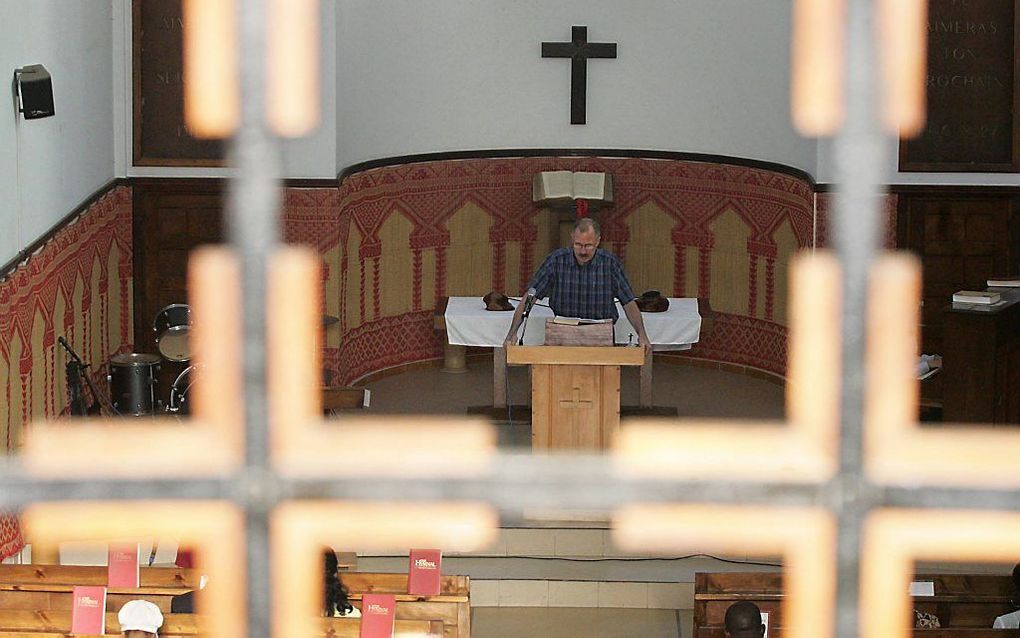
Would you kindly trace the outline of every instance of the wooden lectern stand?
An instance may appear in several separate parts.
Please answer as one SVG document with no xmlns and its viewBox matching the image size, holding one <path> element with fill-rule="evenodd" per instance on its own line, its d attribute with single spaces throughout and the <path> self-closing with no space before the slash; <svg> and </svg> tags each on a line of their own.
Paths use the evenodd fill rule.
<svg viewBox="0 0 1020 638">
<path fill-rule="evenodd" d="M 509 346 L 506 355 L 508 364 L 530 364 L 532 368 L 532 450 L 552 448 L 585 449 L 606 449 L 620 425 L 620 365 L 641 366 L 646 361 L 644 348 L 603 346 L 548 346 Z"/>
</svg>

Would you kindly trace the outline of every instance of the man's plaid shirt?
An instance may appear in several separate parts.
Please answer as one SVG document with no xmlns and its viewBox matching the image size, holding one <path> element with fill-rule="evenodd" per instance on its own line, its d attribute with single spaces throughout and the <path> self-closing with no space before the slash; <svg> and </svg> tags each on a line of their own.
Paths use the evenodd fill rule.
<svg viewBox="0 0 1020 638">
<path fill-rule="evenodd" d="M 549 297 L 550 308 L 559 316 L 576 317 L 587 319 L 618 319 L 618 314 L 614 302 L 614 296 L 624 305 L 636 299 L 618 257 L 606 251 L 597 248 L 592 259 L 586 265 L 579 265 L 571 248 L 562 248 L 553 252 L 547 257 L 530 282 L 528 288 L 535 288 L 538 298 Z"/>
</svg>

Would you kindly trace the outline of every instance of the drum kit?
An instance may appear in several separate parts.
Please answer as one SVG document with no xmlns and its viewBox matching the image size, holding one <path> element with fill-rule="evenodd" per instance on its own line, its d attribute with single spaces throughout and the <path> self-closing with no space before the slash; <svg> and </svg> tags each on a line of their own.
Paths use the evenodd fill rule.
<svg viewBox="0 0 1020 638">
<path fill-rule="evenodd" d="M 190 307 L 185 304 L 172 304 L 165 307 L 156 315 L 153 324 L 158 354 L 138 353 L 134 352 L 116 355 L 109 360 L 107 379 L 109 384 L 113 413 L 124 416 L 153 416 L 162 413 L 183 417 L 189 414 L 189 395 L 199 376 L 200 368 L 191 363 L 189 336 L 191 321 Z M 160 372 L 163 367 L 176 374 L 170 386 L 167 401 L 162 400 L 160 390 Z M 340 321 L 336 316 L 324 315 L 323 326 L 327 327 Z"/>
<path fill-rule="evenodd" d="M 196 366 L 190 364 L 191 353 L 189 345 L 190 307 L 185 304 L 172 304 L 163 308 L 152 321 L 159 355 L 143 353 L 128 353 L 116 355 L 110 358 L 107 377 L 112 397 L 112 404 L 118 413 L 124 416 L 153 416 L 160 412 L 181 416 L 189 414 L 188 396 L 197 376 Z M 159 391 L 159 372 L 164 361 L 176 368 L 183 368 L 174 379 L 166 402 L 162 401 Z"/>
</svg>

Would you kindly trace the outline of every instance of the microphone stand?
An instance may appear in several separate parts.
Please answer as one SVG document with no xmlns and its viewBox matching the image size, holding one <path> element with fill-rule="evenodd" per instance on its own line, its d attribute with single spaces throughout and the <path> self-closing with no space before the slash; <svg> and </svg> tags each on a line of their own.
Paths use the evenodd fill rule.
<svg viewBox="0 0 1020 638">
<path fill-rule="evenodd" d="M 84 391 L 82 380 L 83 367 L 75 360 L 71 358 L 65 365 L 65 371 L 70 402 L 70 411 L 73 416 L 87 416 L 87 406 L 85 402 Z"/>
<path fill-rule="evenodd" d="M 518 344 L 520 346 L 524 346 L 523 341 L 530 313 L 536 301 L 535 296 L 527 295 L 522 302 L 526 305 L 523 314 L 523 319 Z"/>
<path fill-rule="evenodd" d="M 105 407 L 114 415 L 122 416 L 106 395 L 99 392 L 93 380 L 86 372 L 90 364 L 85 364 L 64 338 L 59 336 L 58 342 L 67 352 L 71 358 L 66 364 L 67 377 L 72 406 L 72 414 L 79 416 L 86 416 L 87 412 L 84 401 L 83 387 L 81 383 L 82 379 L 86 382 L 93 397 L 100 406 Z"/>
</svg>

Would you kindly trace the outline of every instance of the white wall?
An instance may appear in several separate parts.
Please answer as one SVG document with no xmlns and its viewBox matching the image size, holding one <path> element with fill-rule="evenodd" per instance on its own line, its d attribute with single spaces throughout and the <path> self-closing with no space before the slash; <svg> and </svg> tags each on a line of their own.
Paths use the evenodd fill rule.
<svg viewBox="0 0 1020 638">
<path fill-rule="evenodd" d="M 53 77 L 55 117 L 28 121 L 15 112 L 12 97 L 0 111 L 0 263 L 5 263 L 114 177 L 112 94 L 112 9 L 110 0 L 3 0 L 0 4 L 0 72 L 7 87 L 15 69 L 31 64 L 43 64 Z"/>
<path fill-rule="evenodd" d="M 528 147 L 603 147 L 703 152 L 775 161 L 814 171 L 817 145 L 792 131 L 789 113 L 790 3 L 740 0 L 562 0 L 553 3 L 546 0 L 346 0 L 339 5 L 337 20 L 337 163 L 339 167 L 378 157 L 447 150 Z M 569 61 L 540 58 L 541 41 L 569 41 L 572 25 L 588 25 L 589 40 L 618 42 L 618 59 L 589 61 L 587 126 L 569 125 Z"/>
</svg>

